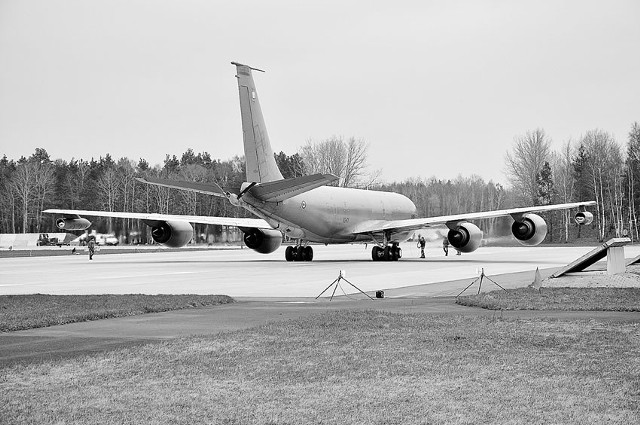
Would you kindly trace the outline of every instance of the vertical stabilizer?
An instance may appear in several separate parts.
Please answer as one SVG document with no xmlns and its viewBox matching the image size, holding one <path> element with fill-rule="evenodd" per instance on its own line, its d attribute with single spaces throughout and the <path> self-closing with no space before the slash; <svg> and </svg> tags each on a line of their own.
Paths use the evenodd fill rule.
<svg viewBox="0 0 640 425">
<path fill-rule="evenodd" d="M 241 112 L 246 169 L 246 178 L 248 182 L 268 182 L 278 180 L 283 178 L 276 164 L 266 128 L 252 74 L 252 70 L 261 70 L 237 63 L 232 62 L 237 68 L 237 74 Z"/>
</svg>

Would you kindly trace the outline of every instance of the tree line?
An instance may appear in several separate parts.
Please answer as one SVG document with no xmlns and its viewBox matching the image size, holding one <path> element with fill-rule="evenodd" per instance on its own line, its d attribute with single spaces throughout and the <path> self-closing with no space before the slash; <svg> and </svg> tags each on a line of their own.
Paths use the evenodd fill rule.
<svg viewBox="0 0 640 425">
<path fill-rule="evenodd" d="M 507 175 L 511 184 L 516 204 L 531 204 L 544 205 L 577 201 L 595 200 L 594 223 L 595 237 L 600 241 L 613 237 L 629 237 L 637 241 L 640 237 L 637 218 L 640 213 L 640 124 L 634 122 L 627 136 L 626 146 L 619 144 L 610 133 L 597 129 L 588 131 L 578 139 L 567 141 L 558 153 L 550 149 L 551 140 L 542 129 L 536 129 L 514 139 L 513 152 L 508 152 L 505 157 Z M 552 231 L 565 241 L 571 239 L 569 211 L 547 213 Z"/>
<path fill-rule="evenodd" d="M 368 144 L 361 139 L 333 137 L 320 141 L 308 141 L 294 154 L 276 153 L 275 159 L 284 177 L 289 178 L 316 173 L 332 173 L 339 177 L 336 185 L 402 193 L 414 202 L 421 217 L 500 209 L 521 206 L 596 200 L 594 224 L 582 229 L 574 224 L 568 210 L 544 214 L 549 226 L 548 241 L 557 242 L 586 237 L 602 240 L 612 236 L 627 236 L 640 240 L 637 218 L 640 211 L 640 124 L 633 123 L 625 146 L 620 145 L 607 131 L 591 130 L 575 141 L 567 141 L 559 152 L 551 151 L 551 140 L 541 128 L 515 137 L 512 150 L 505 154 L 505 170 L 510 186 L 506 187 L 475 175 L 448 180 L 435 178 L 411 177 L 401 182 L 383 183 L 379 181 L 380 170 L 369 171 L 367 159 Z M 163 164 L 152 166 L 142 157 L 137 162 L 127 158 L 115 160 L 108 154 L 98 159 L 52 160 L 44 149 L 38 148 L 32 155 L 15 160 L 3 157 L 0 161 L 0 233 L 39 233 L 55 231 L 54 217 L 41 212 L 48 208 L 76 209 L 194 215 L 248 217 L 249 213 L 217 197 L 138 183 L 135 177 L 157 177 L 217 184 L 231 191 L 238 191 L 245 177 L 244 159 L 237 156 L 227 160 L 212 159 L 208 152 L 196 153 L 190 148 L 180 156 L 166 154 Z M 148 228 L 138 220 L 119 220 L 93 217 L 94 228 L 101 232 L 118 234 L 127 242 L 148 242 Z M 237 231 L 216 226 L 196 225 L 194 235 L 205 240 L 220 240 Z M 509 235 L 508 222 L 500 219 L 483 221 L 481 228 L 491 235 Z"/>
</svg>

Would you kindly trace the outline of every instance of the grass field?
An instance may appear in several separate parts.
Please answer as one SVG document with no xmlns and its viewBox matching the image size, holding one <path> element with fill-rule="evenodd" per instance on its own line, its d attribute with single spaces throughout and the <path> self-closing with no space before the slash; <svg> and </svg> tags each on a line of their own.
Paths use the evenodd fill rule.
<svg viewBox="0 0 640 425">
<path fill-rule="evenodd" d="M 313 423 L 352 424 L 465 423 L 533 423 L 628 424 L 640 421 L 640 325 L 636 323 L 603 323 L 592 321 L 509 320 L 497 318 L 394 314 L 368 311 L 364 312 L 336 312 L 208 337 L 196 337 L 107 352 L 89 357 L 6 368 L 0 371 L 0 417 L 4 423 L 71 423 L 90 424 L 153 423 L 288 424 Z"/>
<path fill-rule="evenodd" d="M 0 295 L 0 331 L 4 332 L 78 322 L 174 310 L 231 303 L 233 299 L 227 296 L 215 295 L 143 295 L 139 294 L 125 295 L 48 295 L 37 294 L 33 295 Z"/>
<path fill-rule="evenodd" d="M 475 295 L 459 297 L 455 300 L 458 304 L 499 310 L 553 310 L 608 311 L 640 311 L 640 288 L 545 288 L 538 290 L 530 288 L 523 288 L 492 291 Z"/>
</svg>

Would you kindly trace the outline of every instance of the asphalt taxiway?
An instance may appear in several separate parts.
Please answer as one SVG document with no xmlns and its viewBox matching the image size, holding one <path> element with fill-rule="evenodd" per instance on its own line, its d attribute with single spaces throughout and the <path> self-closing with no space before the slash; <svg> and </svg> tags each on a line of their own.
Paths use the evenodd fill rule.
<svg viewBox="0 0 640 425">
<path fill-rule="evenodd" d="M 51 256 L 0 259 L 0 295 L 19 294 L 126 294 L 133 293 L 156 294 L 222 294 L 234 297 L 315 297 L 338 277 L 342 269 L 348 282 L 367 292 L 382 290 L 389 296 L 399 297 L 456 295 L 467 285 L 462 282 L 475 279 L 481 270 L 502 285 L 511 285 L 500 275 L 528 272 L 533 282 L 536 267 L 545 272 L 565 265 L 589 251 L 592 247 L 561 246 L 557 247 L 484 247 L 472 253 L 457 256 L 453 250 L 446 258 L 439 247 L 427 247 L 427 259 L 420 259 L 415 244 L 403 244 L 404 257 L 398 262 L 373 262 L 370 257 L 370 246 L 366 248 L 362 245 L 314 246 L 315 257 L 313 262 L 285 262 L 283 248 L 272 254 L 264 255 L 248 249 L 212 250 L 190 250 L 112 255 L 105 255 L 106 248 L 91 261 L 81 249 L 79 255 Z M 626 256 L 631 257 L 640 254 L 640 246 L 626 247 Z M 346 293 L 358 292 L 350 284 L 340 281 Z M 438 283 L 460 281 L 459 285 L 434 285 Z M 339 288 L 335 294 L 343 294 Z"/>
</svg>

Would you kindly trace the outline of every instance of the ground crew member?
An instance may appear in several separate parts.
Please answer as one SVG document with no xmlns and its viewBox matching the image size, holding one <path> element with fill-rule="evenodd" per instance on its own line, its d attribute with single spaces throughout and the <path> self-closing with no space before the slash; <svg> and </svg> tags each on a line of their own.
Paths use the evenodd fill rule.
<svg viewBox="0 0 640 425">
<path fill-rule="evenodd" d="M 443 239 L 443 250 L 445 254 L 445 256 L 448 256 L 449 244 L 448 238 L 445 236 Z"/>
<path fill-rule="evenodd" d="M 89 259 L 92 260 L 92 258 L 95 252 L 95 247 L 96 245 L 95 240 L 93 236 L 90 236 L 87 244 L 89 252 Z"/>
<path fill-rule="evenodd" d="M 419 258 L 425 258 L 425 255 L 424 250 L 426 245 L 426 241 L 424 237 L 421 234 L 420 236 L 419 234 L 418 239 L 417 247 L 421 249 L 421 257 Z"/>
</svg>

